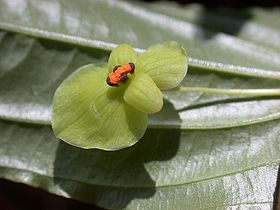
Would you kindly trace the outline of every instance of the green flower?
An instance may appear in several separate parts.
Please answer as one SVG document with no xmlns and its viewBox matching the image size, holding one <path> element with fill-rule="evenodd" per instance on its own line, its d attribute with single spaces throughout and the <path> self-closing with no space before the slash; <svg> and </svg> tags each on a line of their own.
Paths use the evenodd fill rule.
<svg viewBox="0 0 280 210">
<path fill-rule="evenodd" d="M 116 150 L 130 146 L 136 143 L 144 134 L 147 127 L 147 113 L 154 113 L 160 111 L 163 105 L 163 93 L 159 90 L 164 90 L 176 87 L 182 81 L 186 74 L 187 70 L 187 58 L 185 50 L 176 42 L 169 42 L 171 43 L 162 44 L 151 47 L 145 53 L 138 55 L 133 48 L 126 44 L 121 44 L 111 52 L 108 64 L 101 66 L 87 65 L 80 68 L 66 79 L 57 89 L 54 96 L 52 111 L 52 126 L 55 136 L 72 145 L 83 148 L 96 148 L 106 150 Z M 121 79 L 115 84 L 108 85 L 108 75 L 111 78 L 120 76 L 120 74 L 112 74 L 114 68 L 119 70 L 129 63 L 135 70 L 121 75 Z M 118 68 L 116 66 L 122 66 Z"/>
</svg>

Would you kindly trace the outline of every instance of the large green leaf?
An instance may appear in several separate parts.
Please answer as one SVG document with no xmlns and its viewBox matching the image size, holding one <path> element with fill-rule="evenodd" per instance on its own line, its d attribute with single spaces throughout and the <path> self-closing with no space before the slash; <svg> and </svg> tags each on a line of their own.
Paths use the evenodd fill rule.
<svg viewBox="0 0 280 210">
<path fill-rule="evenodd" d="M 137 209 L 187 209 L 228 208 L 232 207 L 246 208 L 252 205 L 260 209 L 269 209 L 272 205 L 274 188 L 276 183 L 277 170 L 280 158 L 279 135 L 280 129 L 278 121 L 257 125 L 225 130 L 188 131 L 155 129 L 148 130 L 142 140 L 133 147 L 115 152 L 108 152 L 97 150 L 85 150 L 73 147 L 55 139 L 49 126 L 32 126 L 1 121 L 0 126 L 1 131 L 0 166 L 0 176 L 17 181 L 24 182 L 34 186 L 44 188 L 51 192 L 61 195 L 78 199 L 112 209 L 118 208 Z"/>
<path fill-rule="evenodd" d="M 233 10 L 226 8 L 219 8 L 210 10 L 200 5 L 196 4 L 184 6 L 173 4 L 169 2 L 164 2 L 160 4 L 140 4 L 150 10 L 173 17 L 179 20 L 181 20 L 204 27 L 205 34 L 204 35 L 206 39 L 211 39 L 221 32 L 231 35 L 235 35 L 240 39 L 270 49 L 279 53 L 280 51 L 280 26 L 279 21 L 275 21 L 279 16 L 279 12 L 277 9 L 268 11 L 262 10 L 258 8 L 251 8 L 237 13 Z"/>
<path fill-rule="evenodd" d="M 48 124 L 50 123 L 50 110 L 54 92 L 60 83 L 75 70 L 82 65 L 91 63 L 104 62 L 108 56 L 108 52 L 104 50 L 91 49 L 78 47 L 71 45 L 29 38 L 24 36 L 1 32 L 0 59 L 1 68 L 0 87 L 0 117 L 6 119 L 11 119 L 17 121 Z M 279 118 L 280 116 L 280 98 L 242 98 L 242 100 L 232 96 L 224 96 L 210 95 L 198 93 L 189 94 L 177 92 L 176 93 L 166 91 L 165 94 L 166 101 L 163 110 L 159 113 L 155 115 L 151 115 L 149 119 L 149 125 L 153 127 L 193 128 L 197 129 L 212 128 L 231 127 L 261 122 Z M 226 88 L 268 88 L 279 87 L 279 81 L 261 79 L 244 77 L 231 77 L 220 74 L 208 74 L 198 71 L 194 68 L 190 68 L 189 72 L 182 84 L 189 86 L 202 86 Z"/>
<path fill-rule="evenodd" d="M 35 0 L 19 0 L 15 1 L 1 0 L 0 17 L 0 28 L 7 30 L 50 39 L 63 41 L 85 46 L 101 47 L 107 49 L 112 49 L 116 43 L 128 43 L 135 47 L 146 48 L 159 42 L 175 40 L 187 47 L 190 55 L 196 59 L 190 59 L 190 64 L 196 66 L 219 71 L 226 71 L 244 74 L 255 74 L 267 77 L 280 79 L 280 73 L 276 72 L 280 63 L 280 55 L 272 50 L 232 36 L 221 33 L 217 33 L 212 39 L 205 39 L 209 32 L 199 26 L 168 16 L 153 12 L 134 4 L 122 1 L 98 0 L 94 1 L 88 0 L 81 1 L 67 0 L 44 0 L 39 3 Z M 252 68 L 242 68 L 245 66 Z M 263 71 L 268 69 L 271 71 Z"/>
<path fill-rule="evenodd" d="M 118 43 L 125 42 L 137 47 L 139 52 L 153 44 L 160 42 L 174 40 L 183 44 L 191 57 L 189 72 L 182 85 L 224 88 L 279 88 L 280 71 L 279 30 L 279 13 L 257 9 L 252 9 L 238 12 L 221 10 L 217 11 L 209 11 L 199 6 L 181 7 L 164 3 L 145 4 L 147 3 L 101 0 L 67 1 L 46 0 L 42 1 L 30 0 L 0 0 L 0 103 L 0 176 L 5 178 L 43 188 L 53 193 L 95 204 L 107 208 L 148 209 L 212 209 L 241 208 L 271 209 L 278 167 L 280 160 L 279 133 L 280 101 L 279 97 L 243 97 L 194 93 L 164 92 L 165 104 L 161 113 L 149 116 L 149 126 L 154 129 L 148 129 L 144 137 L 133 147 L 115 152 L 105 152 L 97 150 L 84 150 L 75 148 L 55 139 L 51 129 L 48 125 L 50 121 L 50 109 L 54 91 L 62 81 L 76 69 L 85 64 L 106 62 L 111 49 Z M 235 25 L 235 31 L 229 25 Z M 204 17 L 208 22 L 202 21 Z"/>
</svg>

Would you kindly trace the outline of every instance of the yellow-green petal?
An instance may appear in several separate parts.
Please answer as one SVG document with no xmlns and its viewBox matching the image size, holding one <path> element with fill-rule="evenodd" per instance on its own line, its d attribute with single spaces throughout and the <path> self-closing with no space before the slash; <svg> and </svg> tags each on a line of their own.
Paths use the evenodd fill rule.
<svg viewBox="0 0 280 210">
<path fill-rule="evenodd" d="M 93 65 L 88 65 L 79 69 L 65 80 L 59 87 L 55 93 L 52 110 L 52 127 L 55 135 L 59 138 L 72 145 L 83 148 L 97 148 L 105 150 L 115 150 L 128 147 L 134 144 L 144 135 L 147 125 L 147 114 L 139 111 L 124 102 L 123 98 L 123 89 L 109 87 L 106 83 L 107 71 L 106 67 L 97 67 Z"/>
<path fill-rule="evenodd" d="M 148 74 L 144 73 L 137 73 L 130 83 L 126 89 L 124 93 L 124 98 L 125 102 L 129 104 L 138 110 L 147 113 L 155 113 L 161 110 L 161 109 L 163 105 L 163 95 L 152 79 Z"/>
<path fill-rule="evenodd" d="M 186 51 L 181 45 L 176 42 L 168 42 L 170 43 L 161 44 L 154 46 L 150 48 L 143 54 L 138 56 L 137 63 L 136 62 L 137 67 L 137 71 L 145 72 L 151 77 L 159 88 L 163 90 L 170 89 L 176 87 L 182 81 L 185 76 L 187 72 L 188 61 Z"/>
<path fill-rule="evenodd" d="M 108 63 L 109 65 L 109 72 L 112 72 L 113 68 L 118 65 L 122 66 L 125 64 L 130 63 L 134 63 L 135 65 L 137 58 L 137 54 L 133 48 L 130 45 L 126 44 L 120 44 L 114 49 L 112 51 L 110 55 Z"/>
</svg>

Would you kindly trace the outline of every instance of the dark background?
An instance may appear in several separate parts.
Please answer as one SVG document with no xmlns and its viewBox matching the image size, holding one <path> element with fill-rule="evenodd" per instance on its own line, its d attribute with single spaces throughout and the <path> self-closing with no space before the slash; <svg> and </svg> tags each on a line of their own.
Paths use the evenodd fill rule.
<svg viewBox="0 0 280 210">
<path fill-rule="evenodd" d="M 77 210 L 103 210 L 93 205 L 84 203 L 47 193 L 46 191 L 30 187 L 24 184 L 15 183 L 4 179 L 0 179 L 0 209 L 7 210 Z M 204 0 L 189 1 L 177 0 L 176 2 L 182 4 L 195 3 L 199 3 L 211 8 L 216 7 L 224 7 L 237 9 L 241 9 L 252 6 L 271 7 L 280 6 L 280 0 L 236 0 L 238 1 L 230 0 L 214 0 L 208 1 Z M 275 198 L 274 209 L 280 209 L 278 205 L 279 197 L 279 173 L 278 176 L 278 183 L 274 194 Z M 156 0 L 153 1 L 145 0 L 143 1 L 150 2 L 156 2 Z"/>
<path fill-rule="evenodd" d="M 280 0 L 207 0 L 186 0 L 188 1 L 180 0 L 173 1 L 171 0 L 167 0 L 165 1 L 173 2 L 177 2 L 181 4 L 198 3 L 202 4 L 209 7 L 217 7 L 215 6 L 230 7 L 241 8 L 255 6 L 267 7 L 271 7 L 280 6 Z M 155 2 L 158 0 L 143 0 L 146 2 Z"/>
</svg>

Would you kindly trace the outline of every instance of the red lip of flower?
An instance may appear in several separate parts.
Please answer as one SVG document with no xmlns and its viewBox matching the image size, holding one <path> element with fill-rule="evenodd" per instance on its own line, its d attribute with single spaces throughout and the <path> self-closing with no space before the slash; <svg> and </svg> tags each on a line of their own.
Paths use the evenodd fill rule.
<svg viewBox="0 0 280 210">
<path fill-rule="evenodd" d="M 126 82 L 128 78 L 128 73 L 133 74 L 135 69 L 135 65 L 133 63 L 129 63 L 122 66 L 118 65 L 113 68 L 113 72 L 109 74 L 109 76 L 107 78 L 107 84 L 111 86 L 118 86 L 119 82 Z"/>
<path fill-rule="evenodd" d="M 111 52 L 107 65 L 100 66 L 90 65 L 83 66 L 71 75 L 60 85 L 55 94 L 53 102 L 52 113 L 52 125 L 55 135 L 66 142 L 75 146 L 85 148 L 96 148 L 106 150 L 116 150 L 130 146 L 136 143 L 144 134 L 147 127 L 147 113 L 155 113 L 161 110 L 163 103 L 163 95 L 161 90 L 171 89 L 175 87 L 182 81 L 186 74 L 187 70 L 187 58 L 185 50 L 176 42 L 156 45 L 148 49 L 145 53 L 138 55 L 133 48 L 126 44 L 121 44 Z"/>
</svg>

